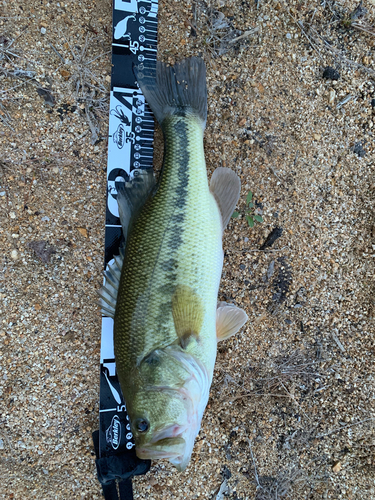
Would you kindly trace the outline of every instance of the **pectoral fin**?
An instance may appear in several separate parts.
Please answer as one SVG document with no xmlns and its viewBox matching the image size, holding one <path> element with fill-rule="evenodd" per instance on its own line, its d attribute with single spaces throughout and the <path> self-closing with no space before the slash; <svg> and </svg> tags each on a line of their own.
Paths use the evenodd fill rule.
<svg viewBox="0 0 375 500">
<path fill-rule="evenodd" d="M 198 338 L 202 327 L 204 316 L 204 310 L 202 300 L 190 286 L 178 286 L 172 300 L 172 313 L 176 331 L 182 347 L 186 348 L 189 342 L 192 337 Z"/>
<path fill-rule="evenodd" d="M 235 172 L 228 168 L 222 167 L 218 167 L 213 174 L 210 183 L 210 190 L 214 196 L 221 212 L 223 230 L 225 229 L 230 219 L 237 204 L 240 195 L 241 185 L 240 179 Z"/>
<path fill-rule="evenodd" d="M 241 327 L 245 324 L 248 319 L 248 317 L 245 311 L 231 304 L 224 302 L 219 302 L 217 306 L 216 319 L 217 342 L 226 339 L 238 332 Z"/>
</svg>

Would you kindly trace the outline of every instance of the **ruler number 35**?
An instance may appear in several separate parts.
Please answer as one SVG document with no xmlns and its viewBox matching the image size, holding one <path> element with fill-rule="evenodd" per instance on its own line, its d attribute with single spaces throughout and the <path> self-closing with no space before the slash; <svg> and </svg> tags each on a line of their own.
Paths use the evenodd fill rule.
<svg viewBox="0 0 375 500">
<path fill-rule="evenodd" d="M 126 143 L 132 142 L 130 143 L 134 144 L 135 142 L 135 133 L 133 132 L 126 132 Z"/>
</svg>

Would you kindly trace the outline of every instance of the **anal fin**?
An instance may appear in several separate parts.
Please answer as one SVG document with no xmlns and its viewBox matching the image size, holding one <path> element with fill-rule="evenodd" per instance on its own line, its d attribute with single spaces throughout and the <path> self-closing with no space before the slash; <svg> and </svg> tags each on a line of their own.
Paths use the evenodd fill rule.
<svg viewBox="0 0 375 500">
<path fill-rule="evenodd" d="M 216 319 L 217 342 L 224 340 L 237 333 L 242 326 L 248 321 L 248 317 L 245 311 L 231 304 L 224 302 L 219 302 L 217 306 Z"/>
</svg>

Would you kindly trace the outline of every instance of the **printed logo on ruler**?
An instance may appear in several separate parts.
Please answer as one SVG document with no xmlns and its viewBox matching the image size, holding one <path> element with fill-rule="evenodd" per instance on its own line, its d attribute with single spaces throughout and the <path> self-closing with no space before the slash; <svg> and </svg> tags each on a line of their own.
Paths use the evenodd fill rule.
<svg viewBox="0 0 375 500">
<path fill-rule="evenodd" d="M 119 217 L 117 199 L 117 193 L 120 183 L 129 181 L 136 173 L 140 169 L 152 168 L 152 146 L 154 125 L 152 114 L 145 105 L 144 98 L 140 91 L 136 89 L 128 89 L 114 88 L 111 93 L 110 106 L 108 157 L 107 180 L 108 178 L 107 225 L 119 225 Z"/>
</svg>

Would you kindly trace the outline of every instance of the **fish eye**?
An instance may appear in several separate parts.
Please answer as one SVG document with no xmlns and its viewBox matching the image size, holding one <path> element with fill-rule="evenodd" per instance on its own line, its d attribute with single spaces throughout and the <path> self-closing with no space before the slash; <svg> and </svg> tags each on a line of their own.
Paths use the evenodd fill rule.
<svg viewBox="0 0 375 500">
<path fill-rule="evenodd" d="M 149 428 L 149 423 L 146 419 L 140 418 L 136 420 L 135 425 L 138 432 L 142 433 L 146 432 Z"/>
</svg>

